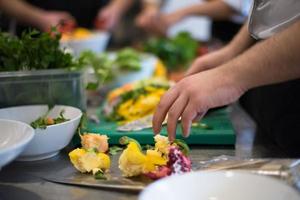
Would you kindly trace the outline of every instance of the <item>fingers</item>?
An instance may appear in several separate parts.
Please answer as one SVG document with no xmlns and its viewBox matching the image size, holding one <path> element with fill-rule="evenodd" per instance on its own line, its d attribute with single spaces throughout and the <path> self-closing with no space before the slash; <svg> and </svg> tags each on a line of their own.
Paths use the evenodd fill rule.
<svg viewBox="0 0 300 200">
<path fill-rule="evenodd" d="M 184 137 L 188 137 L 190 133 L 190 130 L 192 122 L 197 116 L 198 114 L 197 110 L 191 102 L 190 100 L 187 106 L 183 112 L 181 118 L 182 133 Z"/>
<path fill-rule="evenodd" d="M 161 99 L 159 104 L 158 105 L 154 114 L 153 119 L 152 121 L 154 134 L 156 134 L 160 133 L 162 124 L 165 118 L 168 111 L 178 96 L 179 95 L 175 87 L 172 87 Z"/>
<path fill-rule="evenodd" d="M 207 110 L 199 113 L 197 113 L 197 115 L 192 121 L 193 123 L 196 122 L 200 121 L 205 115 L 207 112 Z"/>
<path fill-rule="evenodd" d="M 167 126 L 167 131 L 169 136 L 169 140 L 172 141 L 175 139 L 176 135 L 176 130 L 178 119 L 181 115 L 185 108 L 188 102 L 188 99 L 186 95 L 181 95 L 173 104 L 170 109 L 168 113 Z"/>
<path fill-rule="evenodd" d="M 75 19 L 70 13 L 66 12 L 62 12 L 61 11 L 60 16 L 62 20 L 66 20 L 75 21 Z"/>
</svg>

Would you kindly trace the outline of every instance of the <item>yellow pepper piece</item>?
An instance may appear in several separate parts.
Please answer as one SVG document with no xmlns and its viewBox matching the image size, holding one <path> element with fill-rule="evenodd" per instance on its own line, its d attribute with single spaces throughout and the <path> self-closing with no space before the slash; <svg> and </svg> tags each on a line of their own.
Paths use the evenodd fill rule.
<svg viewBox="0 0 300 200">
<path fill-rule="evenodd" d="M 155 70 L 153 76 L 156 77 L 166 77 L 167 75 L 167 71 L 165 66 L 162 62 L 161 60 L 158 60 L 155 65 Z"/>
<path fill-rule="evenodd" d="M 110 159 L 107 154 L 102 153 L 98 153 L 91 151 L 87 151 L 83 149 L 77 148 L 69 153 L 69 155 L 71 162 L 77 170 L 78 170 L 83 173 L 87 172 L 91 172 L 93 169 L 98 168 L 102 169 L 104 171 L 110 168 Z"/>
<path fill-rule="evenodd" d="M 169 151 L 168 153 L 169 146 L 170 148 L 170 143 L 168 139 L 168 137 L 160 135 L 156 135 L 154 138 L 155 142 L 155 149 L 159 151 L 165 155 L 168 155 Z"/>
<path fill-rule="evenodd" d="M 164 157 L 162 155 L 159 151 L 153 150 L 147 150 L 146 155 L 146 161 L 144 165 L 143 173 L 146 173 L 151 172 L 155 170 L 157 166 L 161 166 L 166 165 L 168 160 Z"/>
<path fill-rule="evenodd" d="M 103 153 L 98 153 L 97 155 L 101 160 L 102 161 L 98 168 L 106 170 L 110 168 L 110 163 L 111 165 L 110 158 L 107 154 Z"/>
<path fill-rule="evenodd" d="M 122 153 L 120 156 L 119 161 L 119 167 L 125 177 L 130 177 L 139 175 L 143 173 L 144 164 L 146 160 L 146 156 L 142 153 L 137 143 L 133 142 L 129 142 L 128 146 L 127 147 Z"/>
</svg>

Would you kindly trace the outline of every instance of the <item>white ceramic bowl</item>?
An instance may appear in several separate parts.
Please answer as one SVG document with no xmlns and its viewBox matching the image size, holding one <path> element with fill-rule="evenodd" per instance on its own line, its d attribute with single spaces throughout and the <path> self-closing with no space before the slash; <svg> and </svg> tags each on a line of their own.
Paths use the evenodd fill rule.
<svg viewBox="0 0 300 200">
<path fill-rule="evenodd" d="M 34 129 L 30 126 L 24 123 L 16 121 L 0 119 L 0 168 L 6 165 L 15 159 L 24 149 L 33 138 L 34 136 Z"/>
<path fill-rule="evenodd" d="M 248 173 L 227 171 L 221 171 L 217 172 L 199 172 L 189 173 L 182 175 L 176 175 L 158 181 L 151 184 L 143 191 L 139 197 L 139 200 L 184 200 L 182 199 L 191 200 L 299 200 L 300 197 L 298 192 L 290 186 L 279 180 L 269 177 L 252 174 Z"/>
<path fill-rule="evenodd" d="M 116 76 L 116 78 L 113 82 L 113 87 L 119 87 L 125 84 L 141 80 L 148 79 L 152 77 L 155 70 L 155 66 L 158 60 L 157 57 L 154 56 L 150 54 L 143 54 L 142 58 L 141 59 L 141 69 L 138 71 L 132 71 L 123 73 Z"/>
<path fill-rule="evenodd" d="M 83 113 L 78 109 L 73 107 L 67 106 L 63 106 L 59 105 L 54 107 L 51 111 L 48 116 L 56 118 L 58 117 L 61 110 L 65 110 L 64 115 L 66 118 L 71 120 L 62 123 L 49 126 L 45 129 L 35 129 L 35 134 L 33 139 L 22 153 L 18 159 L 24 161 L 29 161 L 45 159 L 53 156 L 59 153 L 59 151 L 68 145 L 72 138 L 80 122 L 81 117 Z M 29 124 L 45 114 L 48 109 L 48 105 L 34 105 L 30 106 L 22 106 L 0 109 L 0 119 L 8 119 L 20 121 Z"/>
<path fill-rule="evenodd" d="M 74 55 L 77 56 L 79 56 L 81 52 L 86 50 L 90 50 L 97 53 L 103 52 L 106 48 L 110 37 L 110 34 L 107 32 L 95 31 L 90 37 L 83 39 L 77 39 L 65 41 L 61 41 L 60 43 L 63 48 L 68 48 L 72 50 Z"/>
</svg>

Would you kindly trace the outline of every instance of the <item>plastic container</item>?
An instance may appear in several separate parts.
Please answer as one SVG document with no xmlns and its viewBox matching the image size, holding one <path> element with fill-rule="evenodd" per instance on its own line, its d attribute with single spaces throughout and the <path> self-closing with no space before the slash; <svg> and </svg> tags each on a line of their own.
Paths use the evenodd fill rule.
<svg viewBox="0 0 300 200">
<path fill-rule="evenodd" d="M 86 110 L 86 97 L 83 78 L 83 73 L 78 71 L 74 72 L 63 70 L 37 70 L 35 71 L 28 71 L 8 72 L 4 72 L 0 73 L 0 107 L 6 107 L 22 105 L 43 104 L 53 105 L 55 104 L 68 105 L 76 107 L 82 110 Z"/>
</svg>

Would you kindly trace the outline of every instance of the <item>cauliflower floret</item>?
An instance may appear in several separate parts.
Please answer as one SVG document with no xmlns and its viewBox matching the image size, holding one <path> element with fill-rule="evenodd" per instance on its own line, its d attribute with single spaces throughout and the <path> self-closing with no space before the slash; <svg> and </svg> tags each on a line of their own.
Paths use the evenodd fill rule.
<svg viewBox="0 0 300 200">
<path fill-rule="evenodd" d="M 69 153 L 69 155 L 70 159 L 75 168 L 81 172 L 84 173 L 93 171 L 93 169 L 98 168 L 104 171 L 110 168 L 110 160 L 109 156 L 101 152 L 97 153 L 93 151 L 87 151 L 84 149 L 82 149 L 78 148 Z"/>
<path fill-rule="evenodd" d="M 165 155 L 168 155 L 170 146 L 171 146 L 169 141 L 168 138 L 168 137 L 157 134 L 154 138 L 155 142 L 155 149 L 159 151 Z"/>
<path fill-rule="evenodd" d="M 106 135 L 102 135 L 89 133 L 89 134 L 80 135 L 81 139 L 81 143 L 83 148 L 87 150 L 92 149 L 94 149 L 98 151 L 98 152 L 102 152 L 102 153 L 107 151 L 108 149 L 108 138 Z"/>
</svg>

